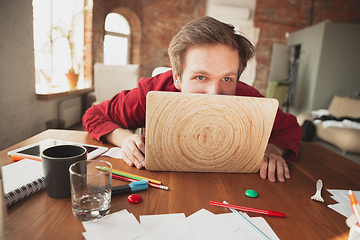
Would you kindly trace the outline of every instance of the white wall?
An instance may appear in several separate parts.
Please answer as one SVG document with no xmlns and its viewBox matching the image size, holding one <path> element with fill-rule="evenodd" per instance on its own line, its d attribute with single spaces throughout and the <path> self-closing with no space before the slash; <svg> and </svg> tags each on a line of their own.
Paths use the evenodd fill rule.
<svg viewBox="0 0 360 240">
<path fill-rule="evenodd" d="M 300 30 L 290 34 L 289 36 L 287 46 L 301 44 L 301 52 L 299 62 L 298 76 L 296 86 L 296 90 L 294 98 L 292 104 L 291 112 L 296 115 L 302 112 L 308 112 L 312 110 L 313 106 L 313 101 L 319 66 L 322 42 L 323 42 L 323 35 L 325 27 L 325 22 L 317 25 Z"/>
<path fill-rule="evenodd" d="M 251 10 L 250 19 L 253 19 L 254 17 L 256 2 L 256 0 L 207 0 L 206 11 L 206 13 L 208 16 L 211 11 L 212 13 L 212 8 L 216 7 L 216 5 L 232 6 L 237 7 L 247 8 Z"/>
<path fill-rule="evenodd" d="M 353 24 L 326 22 L 323 22 L 316 25 L 291 33 L 288 40 L 288 45 L 301 45 L 301 49 L 296 90 L 292 108 L 291 107 L 290 112 L 296 115 L 305 112 L 309 112 L 313 110 L 326 109 L 329 105 L 334 95 L 354 97 L 356 92 L 360 91 L 360 65 L 359 63 L 360 49 L 359 41 L 360 37 L 360 24 Z"/>
<path fill-rule="evenodd" d="M 360 24 L 351 24 L 328 22 L 326 24 L 319 69 L 318 79 L 315 91 L 314 103 L 313 108 L 316 109 L 322 108 L 330 104 L 333 95 L 347 96 L 354 97 L 356 92 L 360 92 Z"/>
<path fill-rule="evenodd" d="M 46 129 L 45 122 L 51 119 L 57 118 L 57 104 L 59 100 L 47 101 L 38 101 L 35 92 L 34 65 L 33 43 L 32 8 L 32 0 L 0 0 L 0 150 L 26 139 Z"/>
</svg>

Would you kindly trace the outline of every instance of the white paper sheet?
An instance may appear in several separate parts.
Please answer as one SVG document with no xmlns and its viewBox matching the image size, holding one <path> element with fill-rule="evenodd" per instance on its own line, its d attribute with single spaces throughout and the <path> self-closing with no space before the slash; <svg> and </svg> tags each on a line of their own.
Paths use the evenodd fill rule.
<svg viewBox="0 0 360 240">
<path fill-rule="evenodd" d="M 213 216 L 216 214 L 214 214 L 209 211 L 205 209 L 200 209 L 200 210 L 187 217 L 187 219 L 190 225 L 193 225 L 200 221 L 202 221 L 202 220 Z"/>
<path fill-rule="evenodd" d="M 211 239 L 244 240 L 248 239 L 255 240 L 263 238 L 256 232 L 243 220 L 233 213 L 219 214 L 214 214 L 205 209 L 201 209 L 187 218 L 183 213 L 140 216 L 140 224 L 135 217 L 126 210 L 111 214 L 101 220 L 90 222 L 82 222 L 86 231 L 82 234 L 87 240 L 100 239 L 109 239 L 113 237 L 117 239 L 134 240 L 166 240 L 170 239 L 175 240 L 213 240 Z M 278 238 L 264 218 L 261 217 L 251 218 L 246 214 L 242 214 L 247 218 L 270 238 L 274 240 Z"/>
<path fill-rule="evenodd" d="M 102 156 L 106 156 L 119 159 L 122 159 L 123 157 L 121 148 L 117 147 L 113 147 L 108 150 L 108 151 L 101 155 Z"/>
<path fill-rule="evenodd" d="M 140 222 L 141 224 L 147 232 L 150 237 L 157 240 L 169 240 L 167 239 L 181 240 L 194 239 L 191 229 L 186 219 L 185 214 L 180 213 L 178 214 L 170 214 L 152 215 L 148 215 L 140 216 Z"/>
<path fill-rule="evenodd" d="M 135 217 L 126 210 L 123 210 L 118 212 L 111 214 L 100 220 L 87 222 L 82 222 L 86 232 L 83 236 L 88 240 L 97 239 L 114 239 L 131 240 L 141 236 L 146 235 L 146 231 L 144 229 L 139 223 Z"/>
<path fill-rule="evenodd" d="M 235 233 L 241 226 L 237 224 L 237 220 L 235 215 L 231 213 L 230 214 L 208 215 L 208 217 L 200 219 L 199 221 L 192 223 L 191 227 L 195 236 L 197 240 L 210 240 L 225 239 L 229 240 L 236 239 L 247 239 L 245 238 L 240 238 L 236 237 Z M 201 214 L 204 215 L 203 211 Z"/>
<path fill-rule="evenodd" d="M 327 189 L 333 196 L 330 197 L 334 199 L 334 200 L 338 202 L 338 204 L 334 204 L 328 205 L 328 207 L 339 213 L 344 216 L 348 218 L 352 213 L 350 202 L 348 194 L 348 190 L 332 189 Z M 360 191 L 353 191 L 354 194 L 357 200 L 359 200 L 360 198 Z"/>
</svg>

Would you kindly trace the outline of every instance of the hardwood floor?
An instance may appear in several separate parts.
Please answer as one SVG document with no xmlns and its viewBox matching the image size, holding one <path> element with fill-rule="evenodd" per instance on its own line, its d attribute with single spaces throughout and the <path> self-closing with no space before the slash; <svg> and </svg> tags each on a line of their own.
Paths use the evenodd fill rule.
<svg viewBox="0 0 360 240">
<path fill-rule="evenodd" d="M 356 163 L 360 164 L 360 154 L 345 152 L 344 152 L 333 145 L 323 141 L 317 138 L 315 138 L 314 142 L 319 143 L 317 144 L 321 145 L 326 148 L 342 156 Z"/>
</svg>

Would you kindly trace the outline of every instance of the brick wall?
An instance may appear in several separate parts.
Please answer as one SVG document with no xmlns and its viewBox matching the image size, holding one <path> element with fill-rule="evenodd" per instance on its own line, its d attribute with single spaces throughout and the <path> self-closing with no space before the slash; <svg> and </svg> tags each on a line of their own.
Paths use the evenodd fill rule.
<svg viewBox="0 0 360 240">
<path fill-rule="evenodd" d="M 286 44 L 286 32 L 290 33 L 318 23 L 327 20 L 337 22 L 356 23 L 360 23 L 360 1 L 356 0 L 257 0 L 254 20 L 255 26 L 261 29 L 259 40 L 257 47 L 257 75 L 253 86 L 265 95 L 268 84 L 268 78 L 270 67 L 273 42 L 274 43 Z"/>
<path fill-rule="evenodd" d="M 140 77 L 146 77 L 150 76 L 153 69 L 158 66 L 170 66 L 167 50 L 168 45 L 172 38 L 184 24 L 197 17 L 205 15 L 206 0 L 93 0 L 94 4 L 93 11 L 92 34 L 89 34 L 92 40 L 92 45 L 91 49 L 92 59 L 91 64 L 103 61 L 103 49 L 104 23 L 106 15 L 115 9 L 120 7 L 124 7 L 134 12 L 140 20 L 141 29 L 140 58 L 135 62 L 140 64 Z M 285 34 L 304 28 L 328 19 L 337 22 L 360 23 L 360 0 L 257 0 L 254 20 L 255 26 L 261 29 L 259 40 L 257 47 L 257 73 L 254 87 L 259 90 L 262 94 L 266 93 L 273 43 L 287 44 Z"/>
<path fill-rule="evenodd" d="M 127 8 L 135 13 L 139 19 L 141 24 L 141 33 L 140 56 L 139 62 L 140 66 L 140 77 L 146 77 L 151 76 L 152 70 L 159 66 L 170 66 L 170 62 L 167 53 L 168 45 L 173 37 L 180 29 L 184 24 L 197 17 L 205 15 L 206 0 L 117 0 L 94 0 L 93 11 L 93 21 L 92 52 L 93 64 L 96 62 L 103 62 L 103 47 L 104 23 L 106 15 L 115 9 L 121 7 Z"/>
</svg>

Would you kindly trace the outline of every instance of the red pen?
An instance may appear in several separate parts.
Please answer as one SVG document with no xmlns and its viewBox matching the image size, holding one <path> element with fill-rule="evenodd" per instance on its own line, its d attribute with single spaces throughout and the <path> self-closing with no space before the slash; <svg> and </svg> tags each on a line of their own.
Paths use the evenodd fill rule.
<svg viewBox="0 0 360 240">
<path fill-rule="evenodd" d="M 349 190 L 349 196 L 351 207 L 357 221 L 357 224 L 360 228 L 360 206 L 355 196 L 351 190 Z"/>
<path fill-rule="evenodd" d="M 266 215 L 270 216 L 279 217 L 285 217 L 285 214 L 283 213 L 269 210 L 265 210 L 253 208 L 240 206 L 236 205 L 228 204 L 223 203 L 214 201 L 210 201 L 210 205 L 217 206 L 221 207 L 234 209 L 242 211 L 257 213 Z"/>
</svg>

